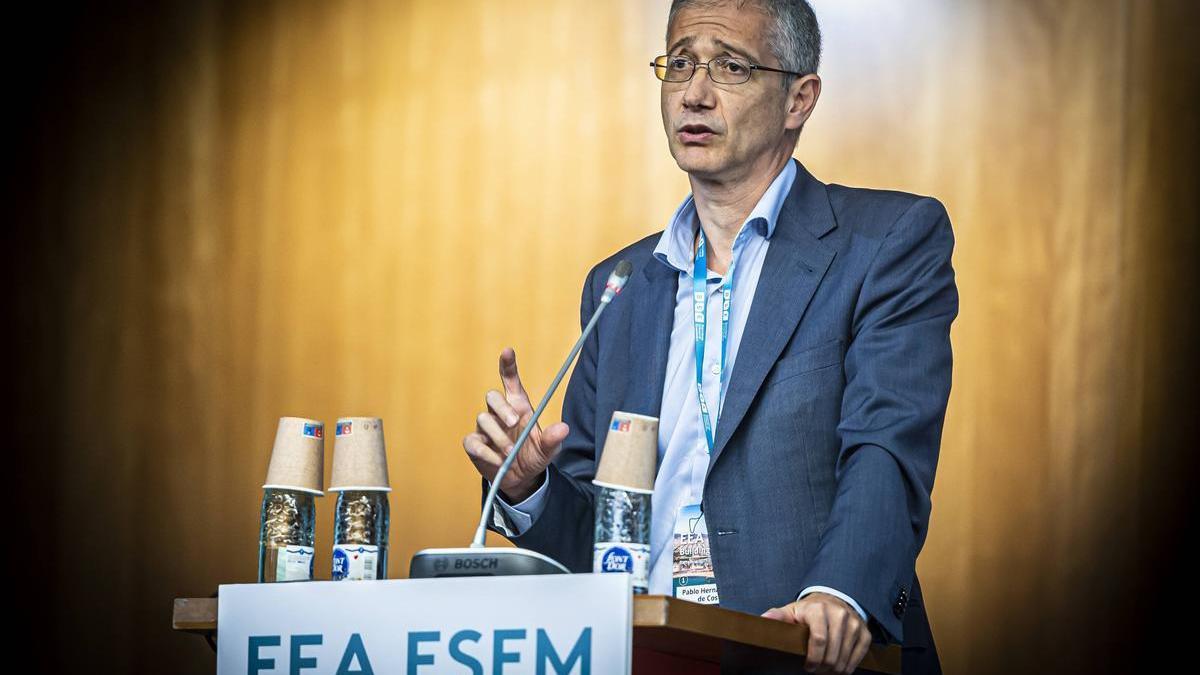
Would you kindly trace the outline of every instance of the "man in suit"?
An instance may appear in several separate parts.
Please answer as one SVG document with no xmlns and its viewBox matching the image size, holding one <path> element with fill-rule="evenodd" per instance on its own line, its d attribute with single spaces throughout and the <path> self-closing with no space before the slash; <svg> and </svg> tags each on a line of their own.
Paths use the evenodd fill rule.
<svg viewBox="0 0 1200 675">
<path fill-rule="evenodd" d="M 719 604 L 809 626 L 806 667 L 814 672 L 853 672 L 872 641 L 902 644 L 904 673 L 941 672 L 914 569 L 925 536 L 951 374 L 950 326 L 959 308 L 951 261 L 953 238 L 945 209 L 935 200 L 908 194 L 823 185 L 790 156 L 820 94 L 817 72 L 820 39 L 815 17 L 804 0 L 674 1 L 668 23 L 667 53 L 652 64 L 661 83 L 662 118 L 672 154 L 693 188 L 664 231 L 634 243 L 594 267 L 584 285 L 580 318 L 589 319 L 618 260 L 628 260 L 635 268 L 625 288 L 590 336 L 569 381 L 561 422 L 533 432 L 502 484 L 493 527 L 523 547 L 547 553 L 575 571 L 591 571 L 595 489 L 591 483 L 614 410 L 659 416 L 659 464 L 652 504 L 651 548 L 647 564 L 650 593 L 672 594 L 681 554 L 671 548 L 686 505 L 698 506 Z M 491 391 L 464 448 L 488 485 L 533 410 L 510 349 L 499 358 L 503 391 Z"/>
</svg>

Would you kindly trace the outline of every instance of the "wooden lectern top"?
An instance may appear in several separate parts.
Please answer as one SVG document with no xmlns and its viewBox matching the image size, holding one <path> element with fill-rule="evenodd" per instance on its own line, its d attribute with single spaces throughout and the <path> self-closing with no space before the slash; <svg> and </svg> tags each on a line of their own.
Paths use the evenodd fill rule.
<svg viewBox="0 0 1200 675">
<path fill-rule="evenodd" d="M 732 644 L 798 655 L 805 655 L 808 637 L 807 628 L 730 610 L 656 595 L 635 595 L 633 606 L 633 644 L 635 651 L 635 672 L 640 652 L 644 658 L 648 653 L 671 659 L 720 664 L 723 650 Z M 217 628 L 217 598 L 176 598 L 174 604 L 172 626 L 174 630 L 211 635 Z M 860 665 L 860 669 L 893 675 L 900 674 L 900 647 L 873 645 Z"/>
<path fill-rule="evenodd" d="M 633 618 L 635 651 L 640 648 L 712 663 L 720 663 L 724 643 L 732 643 L 803 656 L 807 652 L 808 631 L 805 627 L 709 605 L 703 605 L 666 596 L 634 596 Z M 872 646 L 860 664 L 859 669 L 894 675 L 900 674 L 900 648 L 896 646 Z"/>
</svg>

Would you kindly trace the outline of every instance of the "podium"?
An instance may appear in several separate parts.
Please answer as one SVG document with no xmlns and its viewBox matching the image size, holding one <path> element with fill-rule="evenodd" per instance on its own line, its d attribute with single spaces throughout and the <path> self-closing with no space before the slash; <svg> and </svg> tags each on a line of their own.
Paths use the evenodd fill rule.
<svg viewBox="0 0 1200 675">
<path fill-rule="evenodd" d="M 808 637 L 806 628 L 714 606 L 701 605 L 664 596 L 634 596 L 632 608 L 632 673 L 720 673 L 722 662 L 737 669 L 779 668 L 781 663 L 802 665 Z M 177 598 L 174 603 L 172 626 L 174 630 L 212 637 L 218 628 L 218 598 Z M 900 647 L 873 645 L 859 666 L 859 671 L 895 674 L 900 672 Z"/>
</svg>

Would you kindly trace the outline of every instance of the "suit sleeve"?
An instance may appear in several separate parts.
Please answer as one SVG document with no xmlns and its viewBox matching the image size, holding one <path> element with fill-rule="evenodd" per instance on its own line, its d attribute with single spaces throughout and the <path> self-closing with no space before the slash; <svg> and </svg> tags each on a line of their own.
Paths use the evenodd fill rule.
<svg viewBox="0 0 1200 675">
<path fill-rule="evenodd" d="M 514 527 L 507 534 L 491 522 L 488 528 L 507 536 L 516 545 L 545 554 L 560 562 L 573 572 L 591 572 L 592 566 L 595 489 L 591 482 L 595 471 L 595 438 L 596 380 L 600 329 L 599 324 L 585 342 L 568 382 L 563 404 L 563 420 L 570 429 L 559 454 L 548 468 L 544 506 L 539 516 L 518 536 Z M 581 302 L 581 331 L 594 312 L 599 300 L 596 280 L 599 275 L 598 268 L 593 268 L 584 284 Z M 486 479 L 483 483 L 485 500 L 488 485 Z"/>
<path fill-rule="evenodd" d="M 818 550 L 800 586 L 820 585 L 836 588 L 857 600 L 870 616 L 870 628 L 878 641 L 903 642 L 902 617 L 914 579 L 916 559 L 926 537 L 935 472 L 952 371 L 950 326 L 958 311 L 958 297 L 951 261 L 953 235 L 947 214 L 939 202 L 928 198 L 917 201 L 897 220 L 881 244 L 863 282 L 855 312 L 845 363 L 846 382 L 838 430 L 841 443 L 836 470 L 837 492 Z"/>
</svg>

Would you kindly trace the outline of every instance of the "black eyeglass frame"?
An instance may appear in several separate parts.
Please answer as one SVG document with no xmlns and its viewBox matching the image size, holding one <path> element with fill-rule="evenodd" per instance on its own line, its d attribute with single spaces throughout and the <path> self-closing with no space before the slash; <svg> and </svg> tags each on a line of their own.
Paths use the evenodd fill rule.
<svg viewBox="0 0 1200 675">
<path fill-rule="evenodd" d="M 726 84 L 730 85 L 743 84 L 749 81 L 754 71 L 766 71 L 801 77 L 806 74 L 797 72 L 784 70 L 756 64 L 744 58 L 727 56 L 719 56 L 702 63 L 689 56 L 665 54 L 657 57 L 649 64 L 655 71 L 656 78 L 663 82 L 672 84 L 689 82 L 694 76 L 697 69 L 703 66 L 710 80 L 718 84 Z M 747 69 L 746 79 L 739 82 L 720 82 L 713 78 L 709 64 L 719 59 L 724 59 L 745 65 Z M 669 59 L 671 58 L 682 58 L 688 60 L 692 65 L 692 70 L 688 78 L 683 80 L 668 80 L 658 76 L 658 68 L 666 69 L 666 64 L 656 63 L 661 59 Z"/>
</svg>

